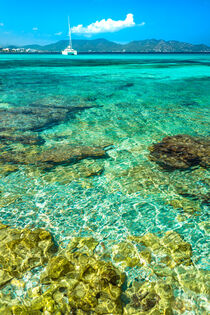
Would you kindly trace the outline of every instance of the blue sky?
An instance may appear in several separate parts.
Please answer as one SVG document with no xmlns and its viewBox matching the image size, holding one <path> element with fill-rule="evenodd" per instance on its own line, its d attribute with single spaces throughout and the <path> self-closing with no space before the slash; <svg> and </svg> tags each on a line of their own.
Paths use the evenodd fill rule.
<svg viewBox="0 0 210 315">
<path fill-rule="evenodd" d="M 67 38 L 67 17 L 69 14 L 73 31 L 73 39 L 82 39 L 87 38 L 91 39 L 100 38 L 104 38 L 122 43 L 134 40 L 138 40 L 152 38 L 170 40 L 176 40 L 189 42 L 197 44 L 202 43 L 210 45 L 210 0 L 73 0 L 10 0 L 0 0 L 0 45 L 5 45 L 14 44 L 19 45 L 35 43 L 44 44 Z"/>
</svg>

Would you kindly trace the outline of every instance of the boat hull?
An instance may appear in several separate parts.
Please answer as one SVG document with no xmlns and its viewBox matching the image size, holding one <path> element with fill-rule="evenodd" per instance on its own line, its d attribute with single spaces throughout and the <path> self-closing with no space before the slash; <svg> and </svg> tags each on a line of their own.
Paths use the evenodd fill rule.
<svg viewBox="0 0 210 315">
<path fill-rule="evenodd" d="M 77 51 L 67 52 L 69 51 L 62 51 L 62 55 L 77 55 Z"/>
</svg>

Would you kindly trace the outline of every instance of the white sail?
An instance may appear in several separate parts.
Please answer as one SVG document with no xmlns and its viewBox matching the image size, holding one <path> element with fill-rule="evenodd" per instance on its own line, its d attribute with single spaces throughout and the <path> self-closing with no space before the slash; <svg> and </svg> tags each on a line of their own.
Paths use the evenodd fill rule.
<svg viewBox="0 0 210 315">
<path fill-rule="evenodd" d="M 69 45 L 72 49 L 73 48 L 72 45 L 71 31 L 70 24 L 70 20 L 68 15 L 68 20 L 69 34 Z"/>
<path fill-rule="evenodd" d="M 68 33 L 69 39 L 69 44 L 66 49 L 65 48 L 62 52 L 63 55 L 77 55 L 77 51 L 73 49 L 72 44 L 71 32 L 70 21 L 69 17 L 68 16 L 68 21 L 69 35 Z"/>
</svg>

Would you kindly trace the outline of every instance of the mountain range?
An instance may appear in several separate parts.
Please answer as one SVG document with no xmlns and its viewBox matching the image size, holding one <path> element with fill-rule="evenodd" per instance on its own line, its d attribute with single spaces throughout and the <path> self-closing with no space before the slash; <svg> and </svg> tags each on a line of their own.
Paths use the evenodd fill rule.
<svg viewBox="0 0 210 315">
<path fill-rule="evenodd" d="M 112 52 L 123 52 L 146 53 L 150 52 L 159 53 L 157 52 L 163 53 L 184 52 L 182 53 L 195 52 L 210 52 L 210 47 L 202 44 L 198 45 L 194 45 L 189 43 L 181 42 L 173 40 L 169 41 L 152 39 L 133 41 L 126 44 L 122 44 L 106 40 L 107 39 L 100 39 L 90 40 L 86 39 L 84 40 L 73 40 L 73 48 L 80 52 L 95 52 L 99 53 Z M 67 47 L 68 43 L 68 40 L 60 40 L 60 41 L 50 44 L 44 46 L 38 45 L 27 45 L 22 47 L 26 49 L 30 48 L 45 52 L 59 52 Z M 14 46 L 11 47 L 14 48 Z"/>
</svg>

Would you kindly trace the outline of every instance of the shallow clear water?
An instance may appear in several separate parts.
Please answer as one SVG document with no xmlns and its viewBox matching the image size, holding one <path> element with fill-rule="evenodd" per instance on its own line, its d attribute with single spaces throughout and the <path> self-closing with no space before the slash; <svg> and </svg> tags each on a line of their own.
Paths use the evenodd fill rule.
<svg viewBox="0 0 210 315">
<path fill-rule="evenodd" d="M 44 147 L 55 147 L 62 144 L 97 146 L 102 145 L 108 147 L 106 159 L 85 159 L 75 164 L 58 166 L 49 172 L 45 172 L 37 168 L 22 165 L 14 172 L 7 174 L 3 172 L 0 178 L 0 188 L 1 192 L 0 211 L 1 222 L 16 227 L 43 227 L 51 232 L 59 245 L 65 246 L 73 236 L 92 236 L 104 244 L 114 244 L 126 239 L 128 235 L 139 236 L 150 232 L 161 236 L 167 231 L 173 230 L 180 234 L 185 241 L 191 244 L 193 251 L 192 260 L 197 268 L 208 269 L 208 233 L 203 227 L 208 218 L 208 206 L 197 198 L 191 198 L 192 193 L 206 195 L 208 191 L 209 178 L 207 169 L 198 167 L 193 170 L 165 172 L 156 164 L 149 160 L 149 148 L 153 142 L 157 142 L 167 135 L 186 134 L 193 136 L 208 136 L 210 96 L 210 55 L 85 55 L 74 57 L 52 56 L 27 56 L 0 55 L 0 109 L 6 108 L 57 105 L 65 107 L 79 105 L 92 107 L 78 112 L 71 118 L 34 132 L 45 140 Z M 126 271 L 130 280 L 142 273 L 135 268 Z M 189 191 L 189 196 L 181 196 L 177 187 L 184 187 Z M 90 176 L 90 169 L 101 170 L 94 176 Z M 13 144 L 20 150 L 22 145 Z M 203 310 L 198 306 L 197 314 Z"/>
</svg>

